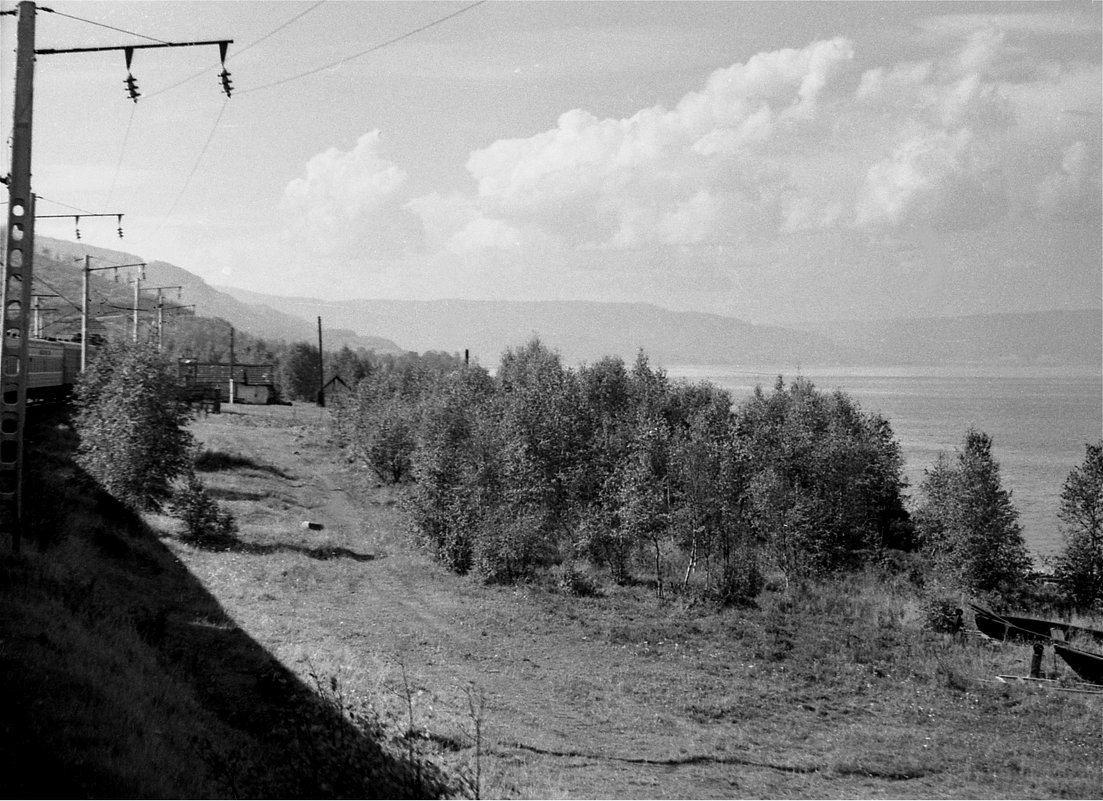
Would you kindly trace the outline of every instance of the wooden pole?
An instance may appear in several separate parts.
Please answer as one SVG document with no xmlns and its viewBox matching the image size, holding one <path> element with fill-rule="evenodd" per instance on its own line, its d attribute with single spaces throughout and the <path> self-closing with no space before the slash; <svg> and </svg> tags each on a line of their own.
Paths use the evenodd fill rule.
<svg viewBox="0 0 1103 801">
<path fill-rule="evenodd" d="M 90 255 L 86 255 L 84 259 L 85 265 L 83 270 L 82 285 L 83 289 L 82 300 L 81 327 L 81 371 L 84 372 L 87 367 L 88 316 L 89 294 Z"/>
<path fill-rule="evenodd" d="M 317 400 L 319 407 L 325 407 L 324 375 L 323 352 L 322 323 L 322 319 L 319 315 L 317 319 L 319 360 L 318 361 L 318 385 L 319 387 Z"/>
<path fill-rule="evenodd" d="M 235 382 L 234 378 L 235 360 L 235 330 L 233 326 L 230 327 L 230 355 L 229 386 L 228 390 L 229 394 L 228 402 L 232 405 L 235 401 Z"/>
</svg>

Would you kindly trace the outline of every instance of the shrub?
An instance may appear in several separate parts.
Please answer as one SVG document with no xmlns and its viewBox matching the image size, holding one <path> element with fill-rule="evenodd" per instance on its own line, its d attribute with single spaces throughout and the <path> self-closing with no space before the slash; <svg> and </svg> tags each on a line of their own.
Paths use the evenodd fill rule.
<svg viewBox="0 0 1103 801">
<path fill-rule="evenodd" d="M 931 596 L 924 601 L 921 609 L 923 617 L 923 624 L 926 629 L 941 633 L 954 633 L 960 630 L 962 610 L 955 600 L 945 597 Z"/>
<path fill-rule="evenodd" d="M 599 597 L 603 594 L 599 585 L 591 576 L 578 570 L 574 565 L 564 564 L 552 569 L 552 577 L 558 589 L 567 594 L 578 597 Z"/>
<path fill-rule="evenodd" d="M 179 488 L 173 496 L 172 505 L 172 513 L 185 524 L 185 540 L 198 545 L 212 545 L 223 544 L 234 539 L 238 529 L 235 521 L 229 513 L 221 508 L 194 473 L 189 475 L 183 487 Z"/>
<path fill-rule="evenodd" d="M 723 606 L 752 606 L 765 585 L 765 577 L 760 567 L 757 554 L 752 549 L 745 549 L 733 557 L 725 566 L 717 585 L 715 592 L 716 601 Z"/>
<path fill-rule="evenodd" d="M 76 414 L 73 423 L 80 439 L 77 461 L 106 490 L 123 503 L 136 510 L 156 510 L 172 496 L 172 482 L 191 469 L 192 436 L 185 428 L 191 414 L 186 404 L 179 399 L 174 371 L 152 344 L 128 346 L 109 346 L 103 349 L 89 370 L 82 374 L 76 388 Z"/>
<path fill-rule="evenodd" d="M 505 510 L 499 514 L 488 518 L 474 543 L 474 567 L 479 576 L 488 583 L 508 584 L 531 578 L 538 567 L 548 564 L 552 557 L 552 550 L 544 521 L 540 515 L 523 511 L 513 514 Z"/>
</svg>

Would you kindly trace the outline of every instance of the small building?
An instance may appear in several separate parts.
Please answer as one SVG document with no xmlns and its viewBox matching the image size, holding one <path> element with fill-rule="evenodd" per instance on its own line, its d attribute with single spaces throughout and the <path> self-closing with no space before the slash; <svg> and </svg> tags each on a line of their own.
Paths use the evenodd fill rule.
<svg viewBox="0 0 1103 801">
<path fill-rule="evenodd" d="M 193 359 L 181 359 L 178 363 L 178 376 L 181 384 L 190 391 L 205 389 L 217 393 L 220 401 L 234 403 L 263 404 L 275 403 L 276 398 L 275 379 L 275 365 L 269 364 L 255 365 L 199 362 Z M 234 398 L 230 397 L 231 380 L 234 388 Z"/>
<path fill-rule="evenodd" d="M 233 402 L 240 403 L 265 405 L 270 403 L 274 394 L 272 386 L 262 384 L 243 384 L 235 383 L 234 393 L 235 397 Z"/>
</svg>

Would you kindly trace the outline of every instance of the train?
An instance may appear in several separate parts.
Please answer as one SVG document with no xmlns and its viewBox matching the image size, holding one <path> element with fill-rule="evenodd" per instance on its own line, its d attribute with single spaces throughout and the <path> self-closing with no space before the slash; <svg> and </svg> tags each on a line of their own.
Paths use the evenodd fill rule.
<svg viewBox="0 0 1103 801">
<path fill-rule="evenodd" d="M 32 338 L 28 341 L 27 376 L 27 402 L 54 400 L 69 395 L 81 371 L 81 342 Z M 17 347 L 18 338 L 9 335 L 7 339 L 9 350 Z"/>
</svg>

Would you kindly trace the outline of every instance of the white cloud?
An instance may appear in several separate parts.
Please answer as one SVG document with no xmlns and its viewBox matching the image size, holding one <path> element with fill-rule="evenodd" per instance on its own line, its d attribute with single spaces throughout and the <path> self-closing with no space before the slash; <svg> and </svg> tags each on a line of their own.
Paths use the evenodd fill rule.
<svg viewBox="0 0 1103 801">
<path fill-rule="evenodd" d="M 986 165 L 974 135 L 967 128 L 952 133 L 942 130 L 919 131 L 900 143 L 889 157 L 873 165 L 868 171 L 862 193 L 857 205 L 857 224 L 895 227 L 906 223 L 948 228 L 972 227 L 989 221 L 1003 212 L 1007 202 L 1004 186 L 998 170 Z"/>
<path fill-rule="evenodd" d="M 281 206 L 291 241 L 313 253 L 326 256 L 353 256 L 369 247 L 373 257 L 393 256 L 421 245 L 421 231 L 415 216 L 405 209 L 407 173 L 378 154 L 381 133 L 375 130 L 361 136 L 349 152 L 331 148 L 313 157 L 306 165 L 305 175 L 290 182 L 285 189 Z"/>
<path fill-rule="evenodd" d="M 1060 167 L 1041 181 L 1037 189 L 1035 207 L 1042 216 L 1050 219 L 1064 217 L 1080 217 L 1099 218 L 1101 189 L 1099 156 L 1090 152 L 1084 141 L 1075 141 L 1063 151 Z"/>
<path fill-rule="evenodd" d="M 1098 112 L 1099 65 L 1059 64 L 1033 53 L 987 19 L 946 33 L 935 56 L 855 69 L 856 47 L 843 37 L 757 55 L 717 71 L 670 106 L 651 105 L 622 118 L 604 118 L 578 107 L 561 113 L 553 127 L 530 136 L 501 139 L 469 154 L 470 189 L 411 197 L 406 172 L 383 156 L 378 133 L 365 134 L 349 152 L 332 149 L 310 159 L 304 176 L 288 185 L 285 200 L 295 235 L 317 252 L 330 252 L 361 271 L 371 269 L 396 292 L 403 281 L 430 286 L 526 296 L 578 292 L 662 295 L 680 282 L 734 291 L 751 254 L 805 248 L 788 261 L 815 270 L 825 256 L 808 243 L 827 236 L 875 239 L 921 229 L 934 238 L 987 229 L 1021 212 L 1009 199 L 1055 219 L 1083 213 L 1086 199 L 1099 190 L 1098 135 L 1080 135 L 1081 128 L 1098 130 L 1098 113 L 1089 119 L 1082 113 L 1057 125 L 1055 107 Z M 370 251 L 389 267 L 364 265 L 356 255 Z"/>
<path fill-rule="evenodd" d="M 562 114 L 555 129 L 524 139 L 501 140 L 471 154 L 467 167 L 477 184 L 479 205 L 486 217 L 511 221 L 517 228 L 532 228 L 580 246 L 618 248 L 695 243 L 712 239 L 736 237 L 776 225 L 781 176 L 761 149 L 814 126 L 825 98 L 832 96 L 832 85 L 853 55 L 852 45 L 842 38 L 758 55 L 741 64 L 713 72 L 702 90 L 687 93 L 671 111 L 659 106 L 646 108 L 625 119 L 601 119 L 580 108 Z"/>
</svg>

